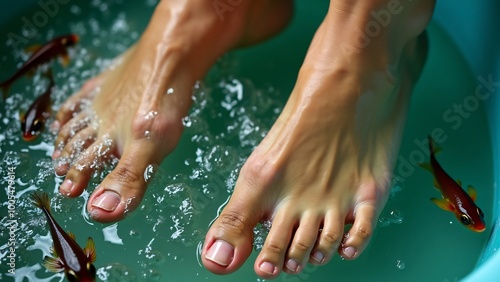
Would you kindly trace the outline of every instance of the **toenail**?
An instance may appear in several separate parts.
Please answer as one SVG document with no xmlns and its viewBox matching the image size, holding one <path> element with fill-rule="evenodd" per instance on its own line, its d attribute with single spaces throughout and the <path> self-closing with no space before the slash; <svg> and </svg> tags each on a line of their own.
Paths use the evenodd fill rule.
<svg viewBox="0 0 500 282">
<path fill-rule="evenodd" d="M 59 120 L 58 122 L 57 120 L 53 122 L 51 126 L 51 129 L 54 130 L 59 130 L 60 126 Z"/>
<path fill-rule="evenodd" d="M 298 272 L 299 270 L 300 265 L 299 262 L 294 259 L 290 259 L 286 262 L 286 266 L 290 271 L 294 272 Z"/>
<path fill-rule="evenodd" d="M 226 242 L 221 240 L 218 240 L 214 242 L 214 243 L 210 248 L 205 256 L 205 258 L 218 264 L 222 266 L 226 266 L 229 265 L 233 258 L 234 250 L 234 249 L 230 244 Z"/>
<path fill-rule="evenodd" d="M 61 151 L 57 149 L 55 150 L 54 151 L 52 155 L 52 158 L 55 159 L 59 158 L 61 155 Z"/>
<path fill-rule="evenodd" d="M 105 192 L 97 197 L 92 204 L 93 207 L 96 207 L 110 212 L 114 211 L 120 202 L 121 200 L 120 196 L 114 192 L 110 191 L 105 191 Z"/>
<path fill-rule="evenodd" d="M 262 262 L 264 263 L 260 264 L 259 269 L 263 272 L 270 275 L 274 275 L 277 270 L 277 268 L 272 264 L 268 262 Z"/>
<path fill-rule="evenodd" d="M 315 261 L 319 263 L 323 263 L 324 261 L 325 255 L 320 251 L 315 251 L 312 255 L 312 257 Z"/>
<path fill-rule="evenodd" d="M 70 194 L 73 188 L 73 182 L 71 180 L 67 179 L 61 184 L 60 189 L 63 194 L 68 195 Z"/>
<path fill-rule="evenodd" d="M 353 247 L 350 246 L 343 249 L 343 251 L 344 255 L 349 258 L 353 258 L 356 253 L 356 249 Z"/>
</svg>

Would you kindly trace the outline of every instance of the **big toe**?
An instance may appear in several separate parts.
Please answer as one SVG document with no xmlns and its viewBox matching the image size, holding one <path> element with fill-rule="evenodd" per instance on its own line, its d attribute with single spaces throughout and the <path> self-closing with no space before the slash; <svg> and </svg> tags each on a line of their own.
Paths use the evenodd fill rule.
<svg viewBox="0 0 500 282">
<path fill-rule="evenodd" d="M 220 215 L 211 227 L 206 236 L 201 256 L 203 265 L 210 271 L 217 274 L 225 274 L 233 272 L 239 268 L 249 256 L 252 250 L 253 240 L 253 229 L 259 220 L 259 212 L 253 209 L 258 206 L 257 197 L 251 191 L 237 184 L 234 193 L 229 202 Z"/>
<path fill-rule="evenodd" d="M 123 219 L 127 213 L 136 209 L 143 197 L 149 180 L 145 177 L 145 171 L 150 167 L 159 164 L 164 156 L 159 154 L 154 142 L 149 142 L 149 140 L 136 140 L 130 145 L 123 154 L 117 166 L 102 182 L 92 194 L 87 205 L 87 209 L 94 220 L 101 222 L 114 222 Z"/>
</svg>

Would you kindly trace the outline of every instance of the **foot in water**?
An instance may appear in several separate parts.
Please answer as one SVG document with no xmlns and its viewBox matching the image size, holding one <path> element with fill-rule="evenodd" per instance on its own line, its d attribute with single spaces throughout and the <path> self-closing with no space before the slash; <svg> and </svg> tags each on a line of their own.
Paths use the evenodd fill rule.
<svg viewBox="0 0 500 282">
<path fill-rule="evenodd" d="M 113 222 L 123 219 L 126 213 L 135 209 L 142 200 L 147 184 L 143 176 L 148 165 L 158 165 L 175 148 L 183 129 L 182 118 L 186 116 L 192 101 L 192 88 L 197 80 L 201 79 L 218 57 L 235 47 L 261 41 L 282 30 L 291 18 L 292 2 L 288 0 L 277 1 L 263 0 L 242 3 L 235 12 L 224 14 L 224 19 L 214 12 L 213 3 L 199 0 L 182 1 L 160 1 L 146 30 L 137 44 L 120 57 L 113 66 L 85 84 L 80 91 L 68 99 L 61 107 L 52 128 L 58 130 L 53 157 L 56 161 L 56 174 L 65 176 L 59 192 L 69 197 L 78 197 L 87 186 L 94 172 L 108 160 L 114 157 L 120 158 L 117 165 L 98 186 L 89 198 L 87 208 L 93 219 L 102 222 Z"/>
<path fill-rule="evenodd" d="M 412 88 L 422 69 L 427 50 L 426 35 L 422 33 L 430 17 L 433 5 L 430 0 L 427 17 L 419 17 L 422 23 L 394 42 L 395 48 L 388 51 L 385 34 L 373 39 L 369 46 L 346 53 L 344 47 L 357 45 L 350 38 L 356 39 L 351 32 L 356 28 L 348 28 L 337 21 L 345 21 L 345 10 L 330 12 L 316 33 L 301 69 L 294 89 L 283 111 L 267 135 L 250 156 L 242 168 L 231 198 L 206 235 L 201 255 L 204 266 L 214 273 L 226 274 L 237 270 L 250 255 L 253 245 L 253 229 L 259 222 L 270 221 L 272 226 L 254 265 L 255 272 L 264 279 L 275 279 L 282 271 L 293 274 L 300 273 L 308 262 L 323 266 L 337 253 L 349 260 L 357 258 L 368 245 L 380 213 L 388 198 L 393 166 L 398 150 Z M 408 20 L 399 18 L 401 24 Z"/>
</svg>

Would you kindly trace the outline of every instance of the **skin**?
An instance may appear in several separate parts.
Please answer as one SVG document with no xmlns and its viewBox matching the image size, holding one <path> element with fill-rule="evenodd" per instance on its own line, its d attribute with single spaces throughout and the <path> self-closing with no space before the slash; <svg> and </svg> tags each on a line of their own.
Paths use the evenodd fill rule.
<svg viewBox="0 0 500 282">
<path fill-rule="evenodd" d="M 268 134 L 250 156 L 242 168 L 231 199 L 207 233 L 201 256 L 204 266 L 214 273 L 225 274 L 235 272 L 252 252 L 252 229 L 261 220 L 272 219 L 272 226 L 266 241 L 255 262 L 255 272 L 264 279 L 276 278 L 281 272 L 299 273 L 308 262 L 320 265 L 327 263 L 336 252 L 348 259 L 356 259 L 367 246 L 379 215 L 387 200 L 392 170 L 400 139 L 411 91 L 425 60 L 427 44 L 423 32 L 432 14 L 434 1 L 408 1 L 400 12 L 392 15 L 390 23 L 360 48 L 358 40 L 367 24 L 373 20 L 370 11 L 386 9 L 389 1 L 348 1 L 332 0 L 329 11 L 314 37 L 286 106 Z M 85 188 L 93 172 L 92 161 L 114 154 L 121 157 L 117 166 L 92 193 L 87 208 L 93 218 L 101 223 L 122 220 L 126 211 L 135 210 L 147 189 L 142 176 L 147 165 L 161 162 L 174 148 L 182 132 L 181 118 L 186 115 L 191 103 L 191 88 L 195 81 L 201 78 L 220 55 L 234 47 L 256 43 L 273 35 L 285 26 L 292 14 L 292 1 L 244 1 L 221 21 L 209 0 L 160 1 L 147 29 L 137 44 L 121 57 L 120 64 L 90 81 L 61 107 L 53 127 L 59 130 L 53 158 L 72 158 L 74 163 L 57 165 L 56 173 L 67 176 L 60 188 L 61 194 L 76 198 Z M 84 152 L 75 155 L 75 143 L 84 143 Z M 91 111 L 84 108 L 82 101 L 91 99 Z M 164 95 L 168 88 L 174 88 L 174 95 Z M 144 131 L 150 131 L 150 137 L 146 139 Z M 98 117 L 97 125 L 86 120 L 94 120 Z"/>
</svg>

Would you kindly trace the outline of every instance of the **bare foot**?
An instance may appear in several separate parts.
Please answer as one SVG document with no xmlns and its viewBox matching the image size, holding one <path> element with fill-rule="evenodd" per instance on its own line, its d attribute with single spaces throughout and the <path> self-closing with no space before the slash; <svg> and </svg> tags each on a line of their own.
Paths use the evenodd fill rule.
<svg viewBox="0 0 500 282">
<path fill-rule="evenodd" d="M 266 0 L 243 3 L 230 13 L 217 14 L 211 2 L 196 0 L 182 1 L 160 1 L 148 27 L 138 43 L 122 56 L 112 68 L 86 83 L 79 93 L 75 94 L 64 103 L 58 113 L 53 127 L 59 130 L 52 158 L 59 160 L 56 170 L 57 175 L 67 175 L 60 189 L 61 194 L 75 198 L 85 189 L 95 171 L 105 160 L 114 156 L 121 157 L 117 166 L 102 182 L 91 195 L 87 208 L 93 218 L 98 221 L 109 222 L 122 219 L 128 211 L 134 210 L 143 198 L 147 184 L 143 176 L 146 168 L 150 165 L 159 164 L 175 147 L 183 131 L 182 118 L 187 115 L 191 102 L 192 87 L 197 79 L 201 78 L 220 55 L 237 45 L 248 44 L 261 40 L 281 30 L 291 17 L 291 0 L 271 1 Z M 267 17 L 268 28 L 264 30 L 253 22 L 261 23 Z"/>
<path fill-rule="evenodd" d="M 363 251 L 369 242 L 378 217 L 387 200 L 393 166 L 397 153 L 411 90 L 422 68 L 427 48 L 425 35 L 420 36 L 430 17 L 424 18 L 403 36 L 401 41 L 395 41 L 395 48 L 388 51 L 386 33 L 374 39 L 370 46 L 347 54 L 339 46 L 352 43 L 352 29 L 345 29 L 346 25 L 356 21 L 359 14 L 347 19 L 344 8 L 330 13 L 315 35 L 293 91 L 282 113 L 268 134 L 251 155 L 241 170 L 234 192 L 229 202 L 207 233 L 202 251 L 202 260 L 205 267 L 218 274 L 230 273 L 239 268 L 252 252 L 253 229 L 260 220 L 271 220 L 272 224 L 269 234 L 254 264 L 255 273 L 266 279 L 276 278 L 282 272 L 299 273 L 308 262 L 321 265 L 329 261 L 336 251 L 346 259 L 356 259 Z M 352 224 L 345 234 L 346 224 Z M 434 5 L 430 4 L 430 14 Z"/>
</svg>

